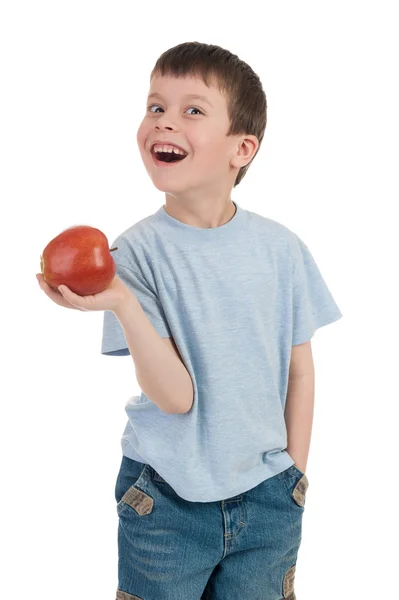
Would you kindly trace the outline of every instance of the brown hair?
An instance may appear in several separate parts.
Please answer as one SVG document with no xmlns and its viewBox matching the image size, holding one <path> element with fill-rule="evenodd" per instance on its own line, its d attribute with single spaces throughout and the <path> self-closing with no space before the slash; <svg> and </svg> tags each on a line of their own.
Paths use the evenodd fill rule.
<svg viewBox="0 0 399 600">
<path fill-rule="evenodd" d="M 182 77 L 189 75 L 200 77 L 208 87 L 213 84 L 217 86 L 220 92 L 226 96 L 230 126 L 227 136 L 244 134 L 255 135 L 259 142 L 259 147 L 250 162 L 246 166 L 241 167 L 234 184 L 234 188 L 239 184 L 259 150 L 265 131 L 267 119 L 267 105 L 266 96 L 259 77 L 249 65 L 227 50 L 215 45 L 196 42 L 185 42 L 165 51 L 158 59 L 151 73 L 150 80 L 154 75 Z"/>
</svg>

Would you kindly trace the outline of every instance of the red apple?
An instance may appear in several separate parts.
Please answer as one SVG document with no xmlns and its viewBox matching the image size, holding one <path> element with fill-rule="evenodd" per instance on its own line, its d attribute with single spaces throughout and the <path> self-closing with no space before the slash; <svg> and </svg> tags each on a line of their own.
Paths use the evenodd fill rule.
<svg viewBox="0 0 399 600">
<path fill-rule="evenodd" d="M 117 247 L 110 250 L 107 238 L 99 229 L 85 225 L 78 225 L 66 229 L 48 243 L 40 258 L 41 271 L 45 280 L 53 289 L 57 290 L 59 285 L 64 284 L 75 293 L 82 296 L 99 293 L 108 287 L 114 278 L 116 270 L 116 265 L 111 254 Z"/>
</svg>

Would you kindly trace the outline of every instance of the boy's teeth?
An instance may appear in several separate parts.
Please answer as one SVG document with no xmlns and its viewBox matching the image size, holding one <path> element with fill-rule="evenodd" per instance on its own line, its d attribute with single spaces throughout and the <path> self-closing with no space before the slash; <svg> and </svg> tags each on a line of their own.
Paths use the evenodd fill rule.
<svg viewBox="0 0 399 600">
<path fill-rule="evenodd" d="M 169 146 L 165 146 L 155 145 L 154 148 L 154 152 L 166 152 L 171 153 L 173 152 L 177 154 L 185 155 L 185 153 L 179 149 Z"/>
</svg>

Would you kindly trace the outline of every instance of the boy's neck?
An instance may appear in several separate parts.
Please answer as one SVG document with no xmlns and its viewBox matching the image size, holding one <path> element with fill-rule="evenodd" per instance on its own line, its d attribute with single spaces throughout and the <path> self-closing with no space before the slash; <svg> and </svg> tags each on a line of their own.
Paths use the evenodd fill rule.
<svg viewBox="0 0 399 600">
<path fill-rule="evenodd" d="M 228 200 L 220 202 L 216 204 L 205 203 L 195 206 L 191 204 L 181 204 L 173 198 L 166 196 L 166 203 L 162 206 L 168 214 L 181 222 L 191 226 L 205 229 L 219 227 L 230 221 L 236 213 L 236 207 L 230 197 Z"/>
</svg>

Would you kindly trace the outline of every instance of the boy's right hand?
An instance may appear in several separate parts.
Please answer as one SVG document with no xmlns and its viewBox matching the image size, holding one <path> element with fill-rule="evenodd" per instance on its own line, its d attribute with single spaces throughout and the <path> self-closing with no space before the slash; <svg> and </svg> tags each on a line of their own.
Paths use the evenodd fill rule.
<svg viewBox="0 0 399 600">
<path fill-rule="evenodd" d="M 67 288 L 63 293 L 50 287 L 44 280 L 43 274 L 37 272 L 36 277 L 41 288 L 52 301 L 61 306 L 72 309 L 83 311 L 102 311 L 109 310 L 114 312 L 120 308 L 128 299 L 132 294 L 128 287 L 123 283 L 116 274 L 114 278 L 108 287 L 103 291 L 95 295 L 81 296 L 77 295 Z"/>
</svg>

